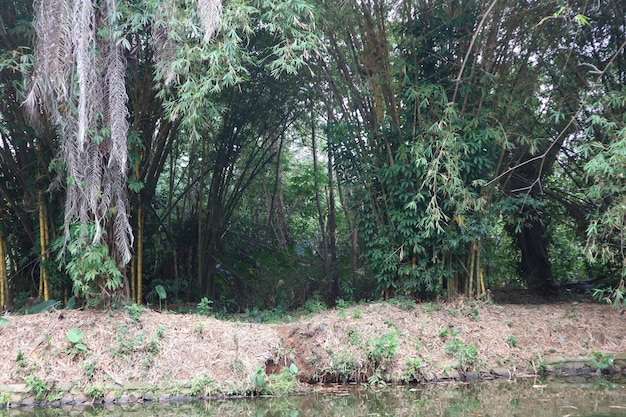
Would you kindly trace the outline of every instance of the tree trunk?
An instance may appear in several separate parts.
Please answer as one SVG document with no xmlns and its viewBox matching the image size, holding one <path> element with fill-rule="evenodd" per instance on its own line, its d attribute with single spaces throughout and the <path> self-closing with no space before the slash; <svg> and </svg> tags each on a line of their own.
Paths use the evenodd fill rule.
<svg viewBox="0 0 626 417">
<path fill-rule="evenodd" d="M 538 218 L 529 219 L 522 228 L 521 232 L 516 234 L 516 238 L 518 246 L 521 252 L 521 269 L 529 290 L 531 292 L 549 297 L 554 297 L 558 291 L 554 282 L 549 261 L 545 236 L 545 227 L 543 221 Z"/>
<path fill-rule="evenodd" d="M 0 309 L 7 309 L 10 305 L 10 298 L 8 288 L 8 275 L 6 266 L 5 251 L 6 246 L 4 236 L 0 234 Z"/>
<path fill-rule="evenodd" d="M 334 197 L 333 163 L 331 147 L 328 147 L 328 225 L 327 229 L 328 241 L 328 248 L 330 256 L 329 274 L 330 292 L 330 300 L 333 306 L 339 295 L 339 279 L 336 238 L 336 213 Z"/>
</svg>

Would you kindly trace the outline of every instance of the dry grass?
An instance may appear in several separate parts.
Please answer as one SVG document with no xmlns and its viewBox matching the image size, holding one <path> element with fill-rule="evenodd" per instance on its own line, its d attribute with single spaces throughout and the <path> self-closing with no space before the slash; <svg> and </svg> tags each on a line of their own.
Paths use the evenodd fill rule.
<svg viewBox="0 0 626 417">
<path fill-rule="evenodd" d="M 388 380 L 402 380 L 407 374 L 407 359 L 418 360 L 421 379 L 431 379 L 466 372 L 486 373 L 495 371 L 521 375 L 530 373 L 548 356 L 577 357 L 590 355 L 594 352 L 626 354 L 626 339 L 623 334 L 625 319 L 619 311 L 605 305 L 581 303 L 536 305 L 529 306 L 481 304 L 459 300 L 442 304 L 419 304 L 409 309 L 383 303 L 355 306 L 341 310 L 329 310 L 289 324 L 255 324 L 221 320 L 193 315 L 167 314 L 146 310 L 136 321 L 123 311 L 56 311 L 34 315 L 9 317 L 9 324 L 0 327 L 0 386 L 23 383 L 27 375 L 35 376 L 60 390 L 78 389 L 98 385 L 126 390 L 142 386 L 173 391 L 190 381 L 205 376 L 211 377 L 224 392 L 245 392 L 251 387 L 249 377 L 259 367 L 272 374 L 293 361 L 299 367 L 301 380 L 333 378 L 332 372 L 348 361 L 355 366 L 350 376 L 363 379 L 377 372 Z M 454 339 L 463 347 L 475 345 L 477 354 L 475 361 L 458 368 L 458 358 L 446 352 L 446 345 Z M 86 354 L 72 354 L 67 332 L 75 327 L 85 334 L 81 341 L 87 348 Z M 377 366 L 372 352 L 378 347 L 384 358 Z"/>
</svg>

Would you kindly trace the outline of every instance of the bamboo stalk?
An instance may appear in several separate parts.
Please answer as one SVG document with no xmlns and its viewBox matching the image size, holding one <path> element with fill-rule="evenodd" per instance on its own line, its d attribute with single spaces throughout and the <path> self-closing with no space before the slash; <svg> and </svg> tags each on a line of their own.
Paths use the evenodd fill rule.
<svg viewBox="0 0 626 417">
<path fill-rule="evenodd" d="M 474 286 L 475 272 L 476 257 L 475 244 L 472 244 L 470 254 L 469 283 L 468 296 L 473 297 Z"/>
<path fill-rule="evenodd" d="M 480 246 L 477 242 L 477 274 L 479 281 L 479 286 L 480 284 L 479 291 L 480 291 L 479 296 L 482 296 L 486 294 L 486 290 L 485 287 L 483 270 L 481 262 L 481 253 Z"/>
<path fill-rule="evenodd" d="M 48 249 L 50 240 L 49 236 L 49 232 L 47 212 L 47 208 L 44 201 L 42 200 L 43 211 L 44 215 L 43 217 L 44 235 L 44 242 L 45 244 L 43 254 L 43 258 L 46 262 L 49 258 Z M 44 301 L 50 300 L 49 282 L 44 270 Z"/>
<path fill-rule="evenodd" d="M 136 302 L 137 304 L 141 304 L 142 300 L 143 279 L 142 278 L 143 256 L 143 231 L 144 215 L 144 211 L 141 205 L 139 205 L 138 210 L 138 220 L 137 243 L 137 251 L 136 255 L 137 259 L 136 270 L 136 291 L 137 295 Z"/>
<path fill-rule="evenodd" d="M 131 267 L 130 288 L 131 300 L 135 301 L 136 299 L 136 276 L 137 254 L 137 247 L 138 243 L 139 242 L 135 241 L 134 255 L 132 256 L 131 263 Z"/>
<path fill-rule="evenodd" d="M 45 209 L 44 205 L 43 194 L 40 190 L 38 193 L 39 230 L 40 244 L 40 259 L 39 278 L 40 278 L 38 291 L 40 299 L 43 294 L 44 301 L 48 301 L 49 294 L 46 294 L 47 288 L 47 280 L 45 271 L 44 266 L 44 262 L 46 258 L 45 222 Z"/>
<path fill-rule="evenodd" d="M 8 289 L 7 281 L 8 281 L 6 266 L 5 255 L 5 245 L 4 236 L 0 235 L 0 308 L 4 308 L 7 304 L 6 302 L 7 294 L 4 289 Z"/>
</svg>

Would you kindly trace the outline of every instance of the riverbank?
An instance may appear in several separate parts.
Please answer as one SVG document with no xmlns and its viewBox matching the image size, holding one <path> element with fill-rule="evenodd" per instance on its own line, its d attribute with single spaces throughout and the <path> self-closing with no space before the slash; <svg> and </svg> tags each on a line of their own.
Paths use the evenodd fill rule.
<svg viewBox="0 0 626 417">
<path fill-rule="evenodd" d="M 113 311 L 84 311 L 62 310 L 22 316 L 8 316 L 8 322 L 0 327 L 0 403 L 16 406 L 40 403 L 71 404 L 90 402 L 119 403 L 143 401 L 181 401 L 194 398 L 260 394 L 276 394 L 315 389 L 319 382 L 360 382 L 379 388 L 390 382 L 426 382 L 450 379 L 509 378 L 551 373 L 626 372 L 626 339 L 623 333 L 626 317 L 610 306 L 592 303 L 569 303 L 526 305 L 480 303 L 461 299 L 454 302 L 414 304 L 410 302 L 376 303 L 322 311 L 287 323 L 257 324 L 240 319 L 223 320 L 191 314 L 177 314 L 132 308 Z"/>
</svg>

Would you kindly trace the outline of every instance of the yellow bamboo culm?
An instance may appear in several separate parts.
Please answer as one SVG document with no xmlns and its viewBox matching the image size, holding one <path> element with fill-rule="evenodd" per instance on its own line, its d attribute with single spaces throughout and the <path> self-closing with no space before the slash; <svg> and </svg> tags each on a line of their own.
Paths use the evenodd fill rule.
<svg viewBox="0 0 626 417">
<path fill-rule="evenodd" d="M 7 307 L 8 289 L 8 276 L 6 267 L 5 252 L 5 242 L 4 237 L 0 234 L 0 309 Z"/>
<path fill-rule="evenodd" d="M 44 242 L 45 244 L 43 256 L 46 261 L 49 259 L 49 255 L 48 250 L 50 239 L 49 235 L 48 218 L 47 208 L 45 204 L 43 204 L 44 218 L 43 216 L 44 232 Z M 50 300 L 49 281 L 48 283 L 47 275 L 44 275 L 44 300 L 46 301 Z"/>
<path fill-rule="evenodd" d="M 131 261 L 131 266 L 130 289 L 130 294 L 131 300 L 135 301 L 136 299 L 136 274 L 137 256 L 136 254 L 137 242 L 135 242 L 134 250 L 135 254 L 132 256 Z"/>
<path fill-rule="evenodd" d="M 484 280 L 484 276 L 483 269 L 481 263 L 481 259 L 480 240 L 477 245 L 477 274 L 479 281 L 480 286 L 479 289 L 479 296 L 484 296 L 486 293 L 485 285 Z"/>
<path fill-rule="evenodd" d="M 45 235 L 46 233 L 45 207 L 43 197 L 41 190 L 38 193 L 39 219 L 39 228 L 41 256 L 40 261 L 39 275 L 40 279 L 39 284 L 39 297 L 44 297 L 44 301 L 49 301 L 49 295 L 47 287 L 47 280 L 45 271 L 44 266 L 44 262 L 46 258 L 46 248 L 47 244 Z"/>
</svg>

